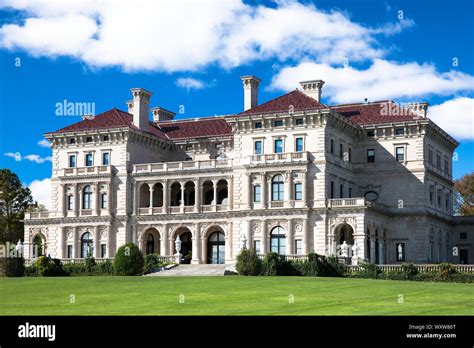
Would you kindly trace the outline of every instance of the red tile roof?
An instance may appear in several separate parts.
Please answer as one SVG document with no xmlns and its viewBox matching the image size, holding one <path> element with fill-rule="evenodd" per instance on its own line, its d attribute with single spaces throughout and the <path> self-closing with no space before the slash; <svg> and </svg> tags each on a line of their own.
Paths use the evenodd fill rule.
<svg viewBox="0 0 474 348">
<path fill-rule="evenodd" d="M 230 125 L 222 118 L 216 118 L 214 119 L 207 119 L 192 121 L 186 121 L 184 120 L 175 122 L 159 123 L 158 126 L 162 132 L 164 132 L 169 138 L 173 139 L 190 138 L 205 137 L 225 135 L 231 135 L 232 131 Z"/>
<path fill-rule="evenodd" d="M 180 138 L 191 138 L 211 136 L 228 135 L 232 134 L 231 128 L 223 118 L 209 119 L 194 121 L 184 120 L 180 121 L 155 124 L 149 121 L 149 133 L 161 138 L 179 139 Z M 138 129 L 133 123 L 133 115 L 115 108 L 98 115 L 91 119 L 85 119 L 81 121 L 60 129 L 52 133 L 60 133 L 99 129 L 109 129 L 126 127 L 134 129 Z"/>
<path fill-rule="evenodd" d="M 399 106 L 391 101 L 381 101 L 365 104 L 359 104 L 339 105 L 331 106 L 331 109 L 346 117 L 347 119 L 360 125 L 364 125 L 382 123 L 402 122 L 422 119 L 424 118 L 407 109 L 400 108 Z M 389 109 L 392 113 L 384 114 L 385 110 L 383 110 L 384 105 L 390 105 Z"/>
<path fill-rule="evenodd" d="M 126 127 L 134 129 L 138 129 L 133 123 L 133 115 L 115 108 L 95 116 L 91 119 L 85 119 L 81 121 L 65 127 L 58 130 L 52 133 L 60 133 L 81 131 L 99 129 L 109 129 Z M 166 137 L 153 122 L 149 122 L 149 133 L 162 138 Z"/>
<path fill-rule="evenodd" d="M 296 88 L 295 90 L 286 94 L 238 114 L 239 115 L 263 114 L 268 113 L 278 113 L 287 112 L 292 105 L 294 111 L 300 111 L 313 109 L 317 109 L 328 108 L 325 105 L 320 103 L 313 98 L 308 96 Z"/>
</svg>

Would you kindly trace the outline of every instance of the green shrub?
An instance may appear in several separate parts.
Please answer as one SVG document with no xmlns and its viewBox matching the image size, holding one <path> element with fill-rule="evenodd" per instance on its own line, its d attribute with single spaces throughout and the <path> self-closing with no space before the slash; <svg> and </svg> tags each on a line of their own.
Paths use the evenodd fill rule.
<svg viewBox="0 0 474 348">
<path fill-rule="evenodd" d="M 29 266 L 25 266 L 25 276 L 30 277 L 38 277 L 39 275 L 37 268 L 36 269 L 35 265 L 27 265 Z"/>
<path fill-rule="evenodd" d="M 149 254 L 145 256 L 144 261 L 143 273 L 146 274 L 148 274 L 160 267 L 160 262 L 158 256 L 160 255 L 156 254 Z"/>
<path fill-rule="evenodd" d="M 279 254 L 273 252 L 269 252 L 271 253 L 266 254 L 262 266 L 262 274 L 264 275 L 271 276 L 282 275 L 282 265 L 285 261 L 281 258 Z"/>
<path fill-rule="evenodd" d="M 318 271 L 318 276 L 335 277 L 343 277 L 347 272 L 347 267 L 343 264 L 339 262 L 335 256 L 330 256 L 326 258 L 325 256 L 321 256 L 317 255 L 320 257 L 321 263 L 321 269 L 319 273 Z"/>
<path fill-rule="evenodd" d="M 241 275 L 250 276 L 256 276 L 260 274 L 262 270 L 262 262 L 259 258 L 255 250 L 253 249 L 242 249 L 240 253 L 238 254 L 237 259 L 236 268 L 237 272 Z"/>
<path fill-rule="evenodd" d="M 114 269 L 113 264 L 111 260 L 105 260 L 105 261 L 97 263 L 94 267 L 93 272 L 94 275 L 114 275 Z"/>
<path fill-rule="evenodd" d="M 35 262 L 35 266 L 37 270 L 39 275 L 43 276 L 45 272 L 47 272 L 48 267 L 49 269 L 50 260 L 48 257 L 44 256 L 39 256 Z"/>
<path fill-rule="evenodd" d="M 11 258 L 9 257 L 5 259 L 5 275 L 8 277 L 20 277 L 24 276 L 25 272 L 24 258 L 23 257 L 19 257 Z"/>
<path fill-rule="evenodd" d="M 377 265 L 370 263 L 365 263 L 361 265 L 362 270 L 358 272 L 353 276 L 363 278 L 377 279 L 381 273 L 381 271 L 377 266 Z"/>
<path fill-rule="evenodd" d="M 443 280 L 447 280 L 451 277 L 450 276 L 456 273 L 456 271 L 452 265 L 448 263 L 440 263 L 439 266 L 440 271 L 439 272 L 440 278 Z"/>
<path fill-rule="evenodd" d="M 37 270 L 39 276 L 44 276 L 48 277 L 53 276 L 66 276 L 69 274 L 65 270 L 62 263 L 59 259 L 52 259 L 48 257 L 44 256 L 39 256 L 35 263 L 35 266 Z"/>
<path fill-rule="evenodd" d="M 133 243 L 128 243 L 118 248 L 114 261 L 114 273 L 117 275 L 124 275 L 128 276 L 141 275 L 143 272 L 144 261 L 143 256 L 139 250 L 137 245 Z"/>
<path fill-rule="evenodd" d="M 67 274 L 71 276 L 86 276 L 88 275 L 85 264 L 81 262 L 69 263 L 64 265 L 64 269 Z"/>
<path fill-rule="evenodd" d="M 84 262 L 85 268 L 87 273 L 92 274 L 93 274 L 95 270 L 96 262 L 94 258 L 95 257 L 87 257 Z"/>
<path fill-rule="evenodd" d="M 418 270 L 414 264 L 410 263 L 403 263 L 401 266 L 401 273 L 407 277 L 405 278 L 410 280 L 412 279 L 418 274 Z"/>
</svg>

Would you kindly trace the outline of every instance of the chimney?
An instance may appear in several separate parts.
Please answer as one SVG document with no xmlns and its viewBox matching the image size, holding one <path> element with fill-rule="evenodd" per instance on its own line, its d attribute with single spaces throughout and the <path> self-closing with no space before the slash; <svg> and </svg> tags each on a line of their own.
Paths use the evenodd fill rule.
<svg viewBox="0 0 474 348">
<path fill-rule="evenodd" d="M 419 116 L 425 118 L 426 118 L 427 114 L 427 110 L 429 105 L 429 103 L 425 102 L 420 102 L 418 103 L 408 103 L 407 105 L 408 109 L 415 113 Z"/>
<path fill-rule="evenodd" d="M 170 121 L 174 119 L 175 113 L 160 107 L 155 107 L 151 109 L 153 117 L 153 121 L 156 123 L 168 121 Z"/>
<path fill-rule="evenodd" d="M 242 76 L 241 79 L 243 83 L 244 89 L 244 111 L 252 108 L 258 105 L 258 87 L 261 80 L 255 76 L 250 75 L 248 76 Z"/>
<path fill-rule="evenodd" d="M 309 81 L 304 81 L 300 82 L 300 86 L 302 87 L 303 91 L 307 96 L 311 97 L 319 102 L 321 101 L 321 94 L 322 86 L 326 83 L 322 80 L 311 80 Z"/>
<path fill-rule="evenodd" d="M 127 103 L 129 110 L 129 112 L 133 114 L 133 123 L 139 130 L 144 131 L 148 131 L 149 123 L 149 104 L 152 93 L 142 88 L 132 88 L 131 91 L 133 98 L 133 104 L 128 102 Z"/>
</svg>

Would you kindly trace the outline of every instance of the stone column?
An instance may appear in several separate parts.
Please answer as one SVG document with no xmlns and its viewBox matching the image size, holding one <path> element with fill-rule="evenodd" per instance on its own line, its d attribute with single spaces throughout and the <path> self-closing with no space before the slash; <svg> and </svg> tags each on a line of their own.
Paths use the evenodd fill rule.
<svg viewBox="0 0 474 348">
<path fill-rule="evenodd" d="M 165 179 L 162 184 L 163 184 L 163 213 L 168 213 L 169 207 L 168 209 L 169 203 L 169 198 L 168 185 L 168 181 L 169 180 Z"/>
<path fill-rule="evenodd" d="M 192 258 L 191 263 L 194 264 L 198 264 L 202 262 L 200 262 L 199 251 L 200 231 L 200 223 L 196 223 L 194 224 L 195 232 L 192 238 Z"/>
<path fill-rule="evenodd" d="M 133 183 L 132 182 L 133 196 L 133 209 L 134 215 L 138 215 L 139 213 L 140 198 L 139 195 L 139 183 L 137 182 Z"/>
<path fill-rule="evenodd" d="M 213 192 L 214 202 L 213 207 L 214 205 L 213 209 L 214 207 L 213 211 L 217 211 L 217 182 L 219 181 L 215 180 L 212 180 L 213 184 Z"/>
<path fill-rule="evenodd" d="M 375 237 L 372 237 L 371 235 L 370 242 L 370 263 L 375 263 L 375 258 L 376 254 L 375 249 Z"/>
<path fill-rule="evenodd" d="M 77 218 L 79 216 L 80 196 L 79 188 L 77 183 L 75 183 L 74 185 L 73 183 L 74 201 L 74 214 Z"/>
<path fill-rule="evenodd" d="M 153 199 L 154 185 L 152 184 L 148 184 L 149 188 L 149 207 L 151 211 L 151 208 L 153 208 Z"/>
<path fill-rule="evenodd" d="M 160 255 L 163 256 L 172 255 L 168 252 L 167 248 L 168 242 L 167 244 L 168 236 L 168 225 L 166 224 L 164 225 L 163 226 L 160 241 Z"/>
<path fill-rule="evenodd" d="M 379 240 L 379 264 L 384 264 L 385 250 L 385 241 L 383 240 Z"/>
<path fill-rule="evenodd" d="M 232 261 L 232 250 L 233 230 L 233 223 L 228 221 L 227 226 L 227 232 L 225 236 L 225 262 L 228 263 Z"/>
<path fill-rule="evenodd" d="M 285 207 L 289 207 L 290 206 L 289 204 L 290 200 L 292 200 L 291 192 L 292 190 L 292 177 L 291 172 L 287 172 L 284 176 L 285 180 L 284 185 L 284 205 Z"/>
<path fill-rule="evenodd" d="M 204 238 L 205 237 L 201 235 L 200 242 L 201 240 L 201 256 L 202 262 L 203 264 L 207 264 L 207 256 L 206 239 Z"/>
<path fill-rule="evenodd" d="M 294 236 L 294 232 L 293 219 L 290 219 L 286 222 L 288 223 L 287 238 L 286 254 L 287 254 L 291 255 L 295 253 L 294 248 L 294 240 L 295 240 Z"/>
<path fill-rule="evenodd" d="M 264 208 L 271 207 L 272 197 L 272 179 L 271 175 L 269 175 L 266 177 L 267 183 L 266 181 L 267 191 L 267 198 L 264 205 Z"/>
<path fill-rule="evenodd" d="M 185 184 L 184 182 L 180 182 L 181 192 L 181 201 L 180 208 L 182 213 L 184 213 L 184 209 L 185 205 L 184 198 Z"/>
<path fill-rule="evenodd" d="M 262 220 L 261 223 L 261 237 L 262 235 L 261 242 L 261 254 L 266 254 L 269 250 L 267 240 L 268 239 L 267 232 L 267 222 L 266 220 Z"/>
<path fill-rule="evenodd" d="M 252 177 L 251 173 L 246 173 L 247 179 L 247 209 L 251 209 L 252 208 L 253 196 L 253 192 Z"/>
<path fill-rule="evenodd" d="M 307 175 L 308 177 L 306 169 L 304 172 L 303 170 L 303 174 L 302 191 L 302 199 L 304 207 L 308 207 L 308 187 L 307 182 L 308 184 Z"/>
<path fill-rule="evenodd" d="M 302 253 L 303 255 L 307 255 L 309 253 L 308 242 L 308 234 L 309 234 L 308 227 L 309 223 L 308 222 L 309 217 L 307 217 L 303 219 L 302 226 Z M 314 231 L 314 227 L 311 227 L 309 230 L 312 231 Z"/>
<path fill-rule="evenodd" d="M 233 176 L 231 176 L 228 181 L 228 210 L 233 210 L 234 191 L 234 187 L 233 182 L 234 181 Z"/>
<path fill-rule="evenodd" d="M 59 258 L 66 258 L 67 256 L 67 247 L 65 227 L 59 227 L 60 245 L 60 249 Z"/>
<path fill-rule="evenodd" d="M 266 173 L 262 173 L 261 192 L 261 206 L 264 208 L 266 208 L 267 204 L 267 188 Z"/>
<path fill-rule="evenodd" d="M 78 227 L 73 227 L 73 258 L 80 258 L 80 242 L 78 236 Z"/>
<path fill-rule="evenodd" d="M 61 214 L 64 218 L 67 214 L 66 206 L 67 202 L 66 185 L 64 184 L 59 185 L 61 186 L 60 195 L 61 195 L 60 199 L 61 205 Z"/>
<path fill-rule="evenodd" d="M 93 236 L 93 240 L 94 250 L 93 255 L 96 259 L 100 257 L 100 239 L 99 226 L 95 226 L 94 229 Z"/>
<path fill-rule="evenodd" d="M 195 202 L 194 211 L 196 212 L 200 212 L 201 206 L 201 192 L 200 181 L 201 180 L 197 179 L 195 181 L 194 179 L 195 191 Z"/>
<path fill-rule="evenodd" d="M 100 214 L 100 183 L 95 183 L 95 212 L 98 217 Z"/>
<path fill-rule="evenodd" d="M 107 230 L 107 247 L 106 254 L 109 259 L 115 255 L 115 252 L 113 248 L 113 240 L 112 235 L 113 231 L 112 226 L 113 225 L 109 224 Z"/>
<path fill-rule="evenodd" d="M 108 201 L 108 207 L 107 205 L 109 215 L 110 217 L 113 213 L 113 185 L 112 180 L 111 180 L 108 185 L 108 191 L 107 195 Z"/>
</svg>

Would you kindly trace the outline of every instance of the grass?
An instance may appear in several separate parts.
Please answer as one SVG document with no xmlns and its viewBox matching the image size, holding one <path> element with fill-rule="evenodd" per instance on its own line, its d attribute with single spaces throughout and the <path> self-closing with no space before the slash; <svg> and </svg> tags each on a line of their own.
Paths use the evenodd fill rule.
<svg viewBox="0 0 474 348">
<path fill-rule="evenodd" d="M 474 285 L 468 284 L 372 280 L 368 279 L 294 277 L 251 277 L 228 276 L 224 277 L 77 277 L 55 278 L 0 278 L 0 315 L 474 315 Z M 179 295 L 184 294 L 184 303 L 179 303 Z M 403 303 L 398 303 L 399 295 L 403 295 Z M 75 296 L 75 303 L 70 303 L 71 295 Z M 288 302 L 293 294 L 295 303 Z"/>
</svg>

